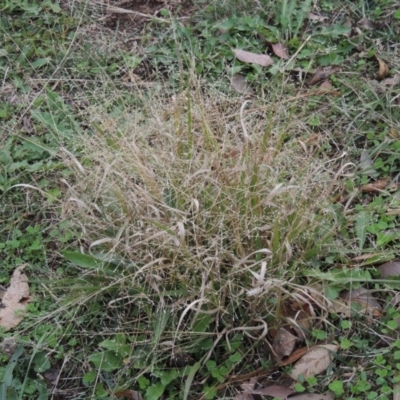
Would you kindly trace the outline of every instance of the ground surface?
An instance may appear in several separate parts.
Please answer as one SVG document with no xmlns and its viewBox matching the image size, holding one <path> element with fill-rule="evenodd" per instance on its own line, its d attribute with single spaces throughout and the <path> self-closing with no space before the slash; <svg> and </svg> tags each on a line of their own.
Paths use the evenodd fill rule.
<svg viewBox="0 0 400 400">
<path fill-rule="evenodd" d="M 394 1 L 356 2 L 239 1 L 228 0 L 213 3 L 181 1 L 49 2 L 11 0 L 0 8 L 0 248 L 2 255 L 0 282 L 5 288 L 0 316 L 2 351 L 0 359 L 0 399 L 207 399 L 310 398 L 390 399 L 399 388 L 399 243 L 400 103 L 399 80 L 400 9 Z"/>
</svg>

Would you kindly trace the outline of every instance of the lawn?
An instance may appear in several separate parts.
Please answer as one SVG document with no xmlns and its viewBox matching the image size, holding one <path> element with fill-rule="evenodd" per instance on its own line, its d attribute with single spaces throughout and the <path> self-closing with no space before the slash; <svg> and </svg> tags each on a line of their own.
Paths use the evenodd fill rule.
<svg viewBox="0 0 400 400">
<path fill-rule="evenodd" d="M 0 286 L 0 399 L 14 400 L 121 399 L 142 400 L 175 399 L 396 399 L 400 390 L 400 233 L 399 226 L 400 204 L 400 8 L 397 1 L 282 0 L 152 1 L 77 1 L 1 0 L 0 5 Z"/>
</svg>

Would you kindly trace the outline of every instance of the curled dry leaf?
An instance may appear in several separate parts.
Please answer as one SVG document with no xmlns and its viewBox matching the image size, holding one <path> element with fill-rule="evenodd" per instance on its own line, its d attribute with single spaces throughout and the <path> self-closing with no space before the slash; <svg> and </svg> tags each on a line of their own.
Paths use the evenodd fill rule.
<svg viewBox="0 0 400 400">
<path fill-rule="evenodd" d="M 385 263 L 379 266 L 379 270 L 382 278 L 400 276 L 400 260 L 394 260 Z"/>
<path fill-rule="evenodd" d="M 389 183 L 389 180 L 387 179 L 381 179 L 372 183 L 364 185 L 361 187 L 361 191 L 366 193 L 370 193 L 379 192 L 387 187 Z"/>
<path fill-rule="evenodd" d="M 400 81 L 400 74 L 398 73 L 396 73 L 392 78 L 388 78 L 383 80 L 381 83 L 382 85 L 387 86 L 393 86 L 397 85 Z"/>
<path fill-rule="evenodd" d="M 268 396 L 279 399 L 285 400 L 289 397 L 288 396 L 294 393 L 295 393 L 293 389 L 287 388 L 283 386 L 276 385 L 272 385 L 258 390 L 258 393 L 254 393 L 263 396 Z"/>
<path fill-rule="evenodd" d="M 115 397 L 120 398 L 118 399 L 135 400 L 143 400 L 143 398 L 139 392 L 132 390 L 122 390 L 114 393 Z"/>
<path fill-rule="evenodd" d="M 382 306 L 380 304 L 368 289 L 361 287 L 360 288 L 353 290 L 346 291 L 340 294 L 340 299 L 347 303 L 351 308 L 356 309 L 371 316 L 376 317 L 380 317 L 383 312 Z"/>
<path fill-rule="evenodd" d="M 339 71 L 340 71 L 340 67 L 336 66 L 331 67 L 323 68 L 318 68 L 314 74 L 306 83 L 306 85 L 310 86 L 315 85 L 327 79 L 331 75 Z"/>
<path fill-rule="evenodd" d="M 272 43 L 271 46 L 274 53 L 274 54 L 280 58 L 284 59 L 288 59 L 289 58 L 288 51 L 287 47 L 284 45 L 280 43 Z"/>
<path fill-rule="evenodd" d="M 237 59 L 238 59 L 243 62 L 257 64 L 263 66 L 269 66 L 273 64 L 273 60 L 270 56 L 263 54 L 258 54 L 239 49 L 233 49 L 234 53 Z"/>
<path fill-rule="evenodd" d="M 248 83 L 247 83 L 244 75 L 237 73 L 232 75 L 231 80 L 231 85 L 233 89 L 237 92 L 241 94 L 252 94 L 253 92 L 251 88 Z"/>
<path fill-rule="evenodd" d="M 373 30 L 378 29 L 384 26 L 384 24 L 375 22 L 370 20 L 365 17 L 358 21 L 358 25 L 368 30 Z"/>
<path fill-rule="evenodd" d="M 382 60 L 380 58 L 376 57 L 378 61 L 379 65 L 378 75 L 377 76 L 378 79 L 381 80 L 389 76 L 390 72 L 388 65 Z"/>
<path fill-rule="evenodd" d="M 285 357 L 287 357 L 291 355 L 295 347 L 298 340 L 298 337 L 294 335 L 284 328 L 280 328 L 277 333 L 275 337 L 274 341 L 272 345 L 274 351 L 277 357 L 281 360 Z"/>
<path fill-rule="evenodd" d="M 0 311 L 0 326 L 4 327 L 6 331 L 18 325 L 22 321 L 23 317 L 21 313 L 26 307 L 31 300 L 29 293 L 28 277 L 22 272 L 25 266 L 21 265 L 15 270 L 10 281 L 10 285 L 7 289 L 2 299 L 3 308 Z"/>
<path fill-rule="evenodd" d="M 332 352 L 337 352 L 338 348 L 337 345 L 328 344 L 319 346 L 309 349 L 307 353 L 295 364 L 290 374 L 293 379 L 297 380 L 299 375 L 302 375 L 306 379 L 311 376 L 321 373 L 326 370 L 332 361 Z"/>
</svg>

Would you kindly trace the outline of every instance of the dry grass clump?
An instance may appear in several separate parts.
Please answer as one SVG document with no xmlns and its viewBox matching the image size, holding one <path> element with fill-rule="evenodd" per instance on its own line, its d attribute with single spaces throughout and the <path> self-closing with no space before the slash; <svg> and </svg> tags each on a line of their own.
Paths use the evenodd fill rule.
<svg viewBox="0 0 400 400">
<path fill-rule="evenodd" d="M 200 313 L 212 314 L 214 326 L 211 330 L 222 329 L 227 320 L 244 330 L 260 324 L 257 320 L 262 315 L 273 314 L 276 302 L 270 300 L 276 296 L 291 293 L 285 289 L 301 277 L 301 270 L 312 257 L 323 252 L 334 231 L 334 220 L 330 211 L 329 200 L 338 166 L 326 157 L 322 150 L 328 139 L 311 135 L 285 105 L 249 102 L 212 93 L 206 93 L 195 86 L 179 95 L 167 97 L 159 93 L 147 99 L 140 93 L 144 105 L 142 109 L 127 106 L 117 117 L 98 106 L 92 106 L 90 124 L 97 127 L 92 134 L 82 138 L 80 156 L 76 159 L 71 155 L 68 161 L 77 174 L 67 182 L 69 186 L 64 205 L 64 217 L 80 228 L 87 251 L 119 261 L 118 273 L 109 275 L 110 283 L 118 292 L 114 305 L 120 301 L 138 305 L 144 302 L 156 309 L 181 310 L 158 337 L 167 340 L 189 333 Z M 254 338 L 266 330 L 248 332 Z"/>
</svg>

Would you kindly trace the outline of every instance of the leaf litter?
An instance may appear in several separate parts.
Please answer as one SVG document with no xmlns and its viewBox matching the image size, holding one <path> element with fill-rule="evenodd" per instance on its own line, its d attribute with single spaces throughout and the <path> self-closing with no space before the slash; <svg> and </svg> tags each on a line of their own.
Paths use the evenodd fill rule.
<svg viewBox="0 0 400 400">
<path fill-rule="evenodd" d="M 271 46 L 273 51 L 275 55 L 282 59 L 289 59 L 289 56 L 287 47 L 281 43 L 271 43 Z"/>
<path fill-rule="evenodd" d="M 237 59 L 243 62 L 247 63 L 258 64 L 258 65 L 266 67 L 271 65 L 274 63 L 273 59 L 269 56 L 265 54 L 258 54 L 243 50 L 239 49 L 234 49 L 233 51 Z"/>
<path fill-rule="evenodd" d="M 23 273 L 25 265 L 22 265 L 16 268 L 10 281 L 10 285 L 5 292 L 2 301 L 3 308 L 0 309 L 0 326 L 4 327 L 6 331 L 15 327 L 23 320 L 23 312 L 28 304 L 32 299 L 30 295 L 27 275 Z"/>
<path fill-rule="evenodd" d="M 317 375 L 323 372 L 331 365 L 333 357 L 332 353 L 336 353 L 339 347 L 339 346 L 331 344 L 322 345 L 311 348 L 309 350 L 294 366 L 289 375 L 296 381 L 300 375 L 307 379 L 308 377 Z"/>
</svg>

